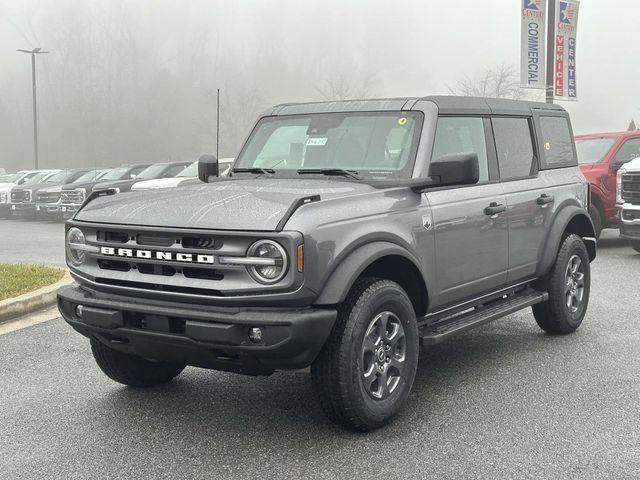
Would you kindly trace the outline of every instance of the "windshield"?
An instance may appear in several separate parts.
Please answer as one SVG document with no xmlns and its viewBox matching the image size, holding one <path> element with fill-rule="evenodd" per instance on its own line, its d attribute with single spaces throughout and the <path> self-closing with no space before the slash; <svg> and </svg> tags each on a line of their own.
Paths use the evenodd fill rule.
<svg viewBox="0 0 640 480">
<path fill-rule="evenodd" d="M 281 117 L 268 117 L 260 120 L 240 155 L 234 169 L 257 168 L 272 170 L 277 174 L 297 175 L 299 170 L 332 169 L 352 170 L 362 178 L 379 179 L 402 177 L 410 177 L 423 116 L 417 112 L 365 113 L 343 113 L 300 115 Z"/>
<path fill-rule="evenodd" d="M 84 174 L 77 179 L 76 179 L 74 183 L 82 183 L 91 182 L 98 179 L 99 178 L 106 172 L 108 172 L 108 170 L 93 170 Z"/>
<path fill-rule="evenodd" d="M 576 147 L 579 164 L 589 164 L 600 163 L 604 158 L 616 141 L 616 139 L 614 138 L 601 137 L 603 138 L 583 139 L 576 139 Z"/>
<path fill-rule="evenodd" d="M 198 175 L 198 162 L 196 161 L 180 172 L 176 177 L 197 177 Z"/>
<path fill-rule="evenodd" d="M 31 185 L 39 183 L 50 175 L 50 172 L 40 172 L 35 175 L 27 180 L 27 181 L 22 184 L 24 185 Z"/>
<path fill-rule="evenodd" d="M 73 171 L 62 171 L 58 173 L 57 173 L 46 179 L 43 183 L 60 184 L 65 183 L 69 177 L 70 178 L 73 175 Z"/>
<path fill-rule="evenodd" d="M 128 167 L 119 167 L 111 170 L 101 177 L 102 180 L 118 180 L 123 179 L 124 176 L 128 173 L 130 168 Z"/>
<path fill-rule="evenodd" d="M 155 164 L 157 165 L 152 165 L 143 170 L 135 179 L 154 179 L 159 177 L 167 166 L 164 164 Z"/>
<path fill-rule="evenodd" d="M 7 175 L 0 175 L 0 183 L 13 183 L 17 181 L 20 178 L 22 174 L 9 174 Z"/>
</svg>

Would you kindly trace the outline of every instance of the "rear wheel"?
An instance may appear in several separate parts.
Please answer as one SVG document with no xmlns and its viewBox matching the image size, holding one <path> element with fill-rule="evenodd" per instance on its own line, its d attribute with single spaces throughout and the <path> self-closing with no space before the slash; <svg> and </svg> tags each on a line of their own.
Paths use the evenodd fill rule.
<svg viewBox="0 0 640 480">
<path fill-rule="evenodd" d="M 407 399 L 415 377 L 418 358 L 418 331 L 414 309 L 405 291 L 397 283 L 387 280 L 366 278 L 357 282 L 340 308 L 337 320 L 329 339 L 311 368 L 313 386 L 323 411 L 332 421 L 352 430 L 367 431 L 380 427 L 390 421 Z"/>
<path fill-rule="evenodd" d="M 552 270 L 542 282 L 542 287 L 549 293 L 549 299 L 532 307 L 534 316 L 539 326 L 545 331 L 552 334 L 565 334 L 574 332 L 581 324 L 587 309 L 590 291 L 590 266 L 588 253 L 583 241 L 579 236 L 572 234 L 564 239 L 559 250 Z"/>
<path fill-rule="evenodd" d="M 637 252 L 640 253 L 640 240 L 634 240 L 629 242 L 631 247 Z"/>
<path fill-rule="evenodd" d="M 591 204 L 589 207 L 589 214 L 592 220 L 593 225 L 594 229 L 595 238 L 598 239 L 600 237 L 603 226 L 602 225 L 602 216 L 599 209 L 595 205 Z"/>
<path fill-rule="evenodd" d="M 138 356 L 129 354 L 115 350 L 107 346 L 98 340 L 92 338 L 90 341 L 93 355 L 96 362 L 100 368 L 108 377 L 117 382 L 134 387 L 149 387 L 161 384 L 167 383 L 179 374 L 185 367 L 185 365 L 162 362 L 153 362 Z"/>
</svg>

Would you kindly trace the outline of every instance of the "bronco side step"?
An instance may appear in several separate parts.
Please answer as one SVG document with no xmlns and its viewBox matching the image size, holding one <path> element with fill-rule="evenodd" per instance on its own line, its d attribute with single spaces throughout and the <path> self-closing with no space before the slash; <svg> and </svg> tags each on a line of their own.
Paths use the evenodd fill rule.
<svg viewBox="0 0 640 480">
<path fill-rule="evenodd" d="M 520 292 L 475 307 L 467 311 L 442 318 L 424 326 L 420 330 L 421 345 L 431 345 L 439 343 L 454 335 L 462 333 L 535 304 L 548 300 L 548 293 L 534 290 L 530 288 L 526 288 Z"/>
</svg>

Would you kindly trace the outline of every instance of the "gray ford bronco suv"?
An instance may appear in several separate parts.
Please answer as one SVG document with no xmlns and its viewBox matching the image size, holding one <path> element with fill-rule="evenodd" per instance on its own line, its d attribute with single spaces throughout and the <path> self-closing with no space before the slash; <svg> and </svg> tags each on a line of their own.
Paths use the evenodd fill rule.
<svg viewBox="0 0 640 480">
<path fill-rule="evenodd" d="M 268 375 L 277 370 L 311 368 L 312 385 L 323 410 L 331 420 L 353 430 L 366 431 L 388 423 L 407 399 L 415 378 L 420 346 L 425 347 L 530 306 L 541 329 L 554 335 L 575 332 L 585 316 L 590 293 L 590 262 L 597 256 L 593 226 L 587 212 L 589 189 L 578 167 L 569 117 L 560 106 L 481 98 L 430 97 L 279 105 L 261 115 L 236 160 L 230 176 L 219 177 L 216 157 L 202 156 L 199 165 L 200 184 L 166 190 L 119 193 L 113 189 L 93 193 L 66 226 L 67 262 L 76 283 L 58 291 L 59 308 L 67 323 L 90 339 L 93 355 L 101 370 L 116 382 L 143 388 L 170 381 L 188 365 L 252 375 Z"/>
</svg>

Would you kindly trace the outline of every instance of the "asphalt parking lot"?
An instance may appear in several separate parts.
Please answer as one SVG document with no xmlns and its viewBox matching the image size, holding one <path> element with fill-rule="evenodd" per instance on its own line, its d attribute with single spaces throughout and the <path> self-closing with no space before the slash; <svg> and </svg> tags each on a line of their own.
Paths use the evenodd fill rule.
<svg viewBox="0 0 640 480">
<path fill-rule="evenodd" d="M 611 231 L 605 233 L 593 271 L 591 304 L 584 325 L 574 336 L 554 337 L 541 333 L 528 309 L 440 345 L 423 350 L 414 389 L 402 414 L 388 427 L 366 435 L 346 432 L 326 421 L 312 393 L 307 372 L 280 372 L 268 378 L 255 378 L 188 368 L 172 384 L 147 390 L 130 389 L 111 382 L 98 369 L 91 356 L 88 341 L 57 319 L 0 336 L 0 478 L 97 478 L 101 477 L 172 478 L 567 478 L 640 478 L 640 316 L 640 257 Z M 47 264 L 63 262 L 61 225 L 57 224 L 0 221 L 1 261 L 33 261 L 35 252 L 44 252 Z"/>
<path fill-rule="evenodd" d="M 64 224 L 60 222 L 38 221 L 33 221 L 25 219 L 6 219 L 0 218 L 0 263 L 40 263 L 61 266 L 65 266 L 64 239 Z"/>
</svg>

